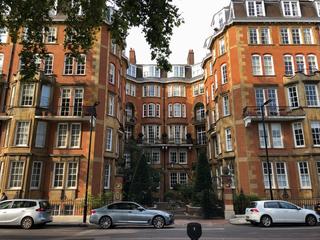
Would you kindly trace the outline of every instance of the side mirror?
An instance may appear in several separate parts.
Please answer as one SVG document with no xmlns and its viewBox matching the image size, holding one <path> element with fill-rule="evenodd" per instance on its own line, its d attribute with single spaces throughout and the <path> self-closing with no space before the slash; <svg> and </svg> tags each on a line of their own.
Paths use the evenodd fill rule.
<svg viewBox="0 0 320 240">
<path fill-rule="evenodd" d="M 146 210 L 142 207 L 141 207 L 136 208 L 140 211 L 143 211 Z"/>
<path fill-rule="evenodd" d="M 297 210 L 301 210 L 303 208 L 297 207 Z"/>
</svg>

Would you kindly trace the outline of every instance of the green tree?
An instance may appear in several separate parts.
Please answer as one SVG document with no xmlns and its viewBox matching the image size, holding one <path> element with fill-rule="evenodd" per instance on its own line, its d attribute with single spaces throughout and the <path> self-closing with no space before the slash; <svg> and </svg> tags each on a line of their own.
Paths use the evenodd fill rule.
<svg viewBox="0 0 320 240">
<path fill-rule="evenodd" d="M 210 166 L 204 151 L 200 151 L 198 158 L 198 161 L 196 169 L 196 176 L 194 185 L 193 204 L 197 205 L 202 207 L 203 217 L 205 218 L 209 218 L 214 216 L 218 213 L 217 208 L 217 199 L 216 195 L 213 190 L 211 177 L 210 170 Z"/>
<path fill-rule="evenodd" d="M 129 144 L 127 144 L 126 151 L 130 153 L 131 159 L 130 166 L 127 166 L 124 170 L 124 199 L 126 200 L 135 201 L 141 204 L 148 205 L 153 204 L 153 193 L 157 191 L 157 187 L 159 183 L 160 177 L 159 172 L 151 167 L 147 162 L 148 159 L 146 157 L 143 153 L 142 149 L 136 145 L 134 140 L 131 140 Z"/>
<path fill-rule="evenodd" d="M 81 60 L 80 54 L 89 51 L 95 41 L 95 35 L 102 25 L 106 23 L 108 13 L 112 10 L 113 16 L 112 21 L 108 23 L 112 33 L 112 37 L 120 46 L 125 47 L 125 40 L 131 27 L 142 27 L 142 31 L 151 49 L 151 58 L 156 59 L 159 66 L 166 70 L 170 69 L 170 65 L 167 59 L 171 53 L 169 45 L 173 29 L 181 24 L 183 20 L 180 15 L 177 7 L 173 5 L 172 0 L 74 0 L 0 0 L 0 28 L 5 28 L 9 30 L 9 34 L 13 43 L 18 43 L 22 45 L 22 49 L 20 53 L 21 59 L 25 64 L 21 71 L 25 79 L 32 78 L 37 71 L 36 60 L 37 57 L 43 58 L 47 55 L 47 50 L 42 37 L 47 33 L 49 28 L 53 23 L 53 16 L 57 12 L 64 15 L 66 27 L 65 32 L 67 36 L 64 43 L 65 48 L 71 55 Z"/>
</svg>

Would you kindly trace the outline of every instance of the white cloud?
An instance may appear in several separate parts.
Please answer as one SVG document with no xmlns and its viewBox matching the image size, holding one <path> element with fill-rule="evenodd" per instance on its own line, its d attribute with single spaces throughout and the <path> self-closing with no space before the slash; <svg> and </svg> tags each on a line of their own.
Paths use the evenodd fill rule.
<svg viewBox="0 0 320 240">
<path fill-rule="evenodd" d="M 195 54 L 195 62 L 200 62 L 205 57 L 207 50 L 203 48 L 205 39 L 211 35 L 213 31 L 210 26 L 213 14 L 229 4 L 231 0 L 173 0 L 174 4 L 177 5 L 186 23 L 175 29 L 172 38 L 170 47 L 172 52 L 170 59 L 171 63 L 179 63 L 184 64 L 186 62 L 189 49 L 193 49 Z M 129 48 L 134 48 L 136 52 L 137 63 L 151 63 L 150 54 L 150 50 L 139 28 L 135 28 L 130 31 L 130 34 L 127 39 L 127 49 L 126 54 L 128 55 Z"/>
</svg>

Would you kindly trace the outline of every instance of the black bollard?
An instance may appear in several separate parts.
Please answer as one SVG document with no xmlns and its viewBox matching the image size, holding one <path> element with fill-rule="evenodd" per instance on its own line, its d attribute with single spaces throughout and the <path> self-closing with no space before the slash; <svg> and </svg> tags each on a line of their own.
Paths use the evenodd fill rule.
<svg viewBox="0 0 320 240">
<path fill-rule="evenodd" d="M 202 234 L 202 228 L 200 223 L 192 222 L 187 224 L 187 233 L 191 240 L 196 240 L 200 239 L 200 238 Z"/>
</svg>

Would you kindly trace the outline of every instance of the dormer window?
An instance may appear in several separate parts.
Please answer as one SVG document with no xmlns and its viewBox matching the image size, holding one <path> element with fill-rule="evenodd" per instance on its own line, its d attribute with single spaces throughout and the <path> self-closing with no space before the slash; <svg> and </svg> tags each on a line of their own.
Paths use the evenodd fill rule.
<svg viewBox="0 0 320 240">
<path fill-rule="evenodd" d="M 299 1 L 282 1 L 282 5 L 283 15 L 287 17 L 294 17 L 301 16 Z"/>
<path fill-rule="evenodd" d="M 247 2 L 246 0 L 247 16 L 253 17 L 264 16 L 265 16 L 265 14 L 264 1 L 256 1 L 248 0 Z"/>
</svg>

